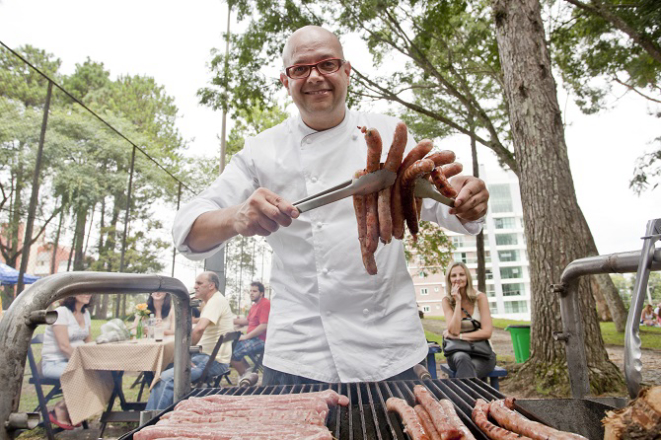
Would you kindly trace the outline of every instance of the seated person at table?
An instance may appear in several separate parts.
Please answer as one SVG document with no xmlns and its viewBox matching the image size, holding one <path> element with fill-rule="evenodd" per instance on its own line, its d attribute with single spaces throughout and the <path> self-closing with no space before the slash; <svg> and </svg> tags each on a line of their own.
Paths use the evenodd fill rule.
<svg viewBox="0 0 661 440">
<path fill-rule="evenodd" d="M 163 326 L 164 335 L 174 335 L 174 312 L 172 308 L 172 301 L 170 295 L 165 292 L 154 292 L 151 293 L 147 302 L 147 308 L 150 314 L 153 314 L 158 323 Z M 138 324 L 140 317 L 137 315 L 132 326 L 130 330 L 134 331 Z"/>
<path fill-rule="evenodd" d="M 466 265 L 457 261 L 449 267 L 446 276 L 446 296 L 441 300 L 447 327 L 442 336 L 447 339 L 457 339 L 471 341 L 489 340 L 493 329 L 488 300 L 485 294 L 474 289 L 470 272 Z M 456 372 L 455 378 L 485 377 L 496 367 L 496 356 L 492 350 L 490 358 L 473 356 L 467 352 L 456 352 L 446 357 L 449 367 Z"/>
<path fill-rule="evenodd" d="M 63 300 L 62 305 L 56 309 L 58 317 L 54 324 L 45 328 L 42 352 L 42 376 L 51 379 L 59 379 L 62 374 L 75 347 L 91 341 L 91 319 L 88 309 L 91 299 L 91 294 L 82 294 L 69 297 Z M 60 400 L 50 413 L 50 421 L 61 428 L 68 430 L 73 429 L 64 400 Z"/>
<path fill-rule="evenodd" d="M 647 304 L 643 310 L 641 314 L 641 324 L 642 324 L 646 326 L 656 326 L 657 317 L 656 316 L 654 312 L 651 304 Z"/>
<path fill-rule="evenodd" d="M 200 318 L 192 330 L 191 345 L 202 345 L 202 351 L 191 356 L 191 380 L 195 381 L 200 378 L 218 339 L 221 335 L 233 331 L 233 315 L 228 301 L 218 290 L 220 283 L 218 276 L 212 272 L 204 272 L 196 278 L 195 285 L 196 298 L 200 299 L 203 303 Z M 146 410 L 164 409 L 173 404 L 174 395 L 174 367 L 163 372 L 159 381 L 153 388 L 146 406 Z M 224 344 L 220 349 L 208 372 L 208 377 L 215 377 L 229 370 L 229 363 L 231 356 L 231 344 Z"/>
<path fill-rule="evenodd" d="M 265 291 L 264 285 L 259 282 L 251 282 L 250 295 L 253 304 L 249 311 L 247 318 L 243 317 L 234 318 L 234 325 L 239 326 L 247 326 L 246 334 L 242 335 L 239 339 L 232 355 L 231 366 L 236 369 L 240 376 L 244 375 L 248 367 L 243 357 L 263 353 L 266 337 L 266 332 L 270 308 L 270 301 L 264 297 Z"/>
</svg>

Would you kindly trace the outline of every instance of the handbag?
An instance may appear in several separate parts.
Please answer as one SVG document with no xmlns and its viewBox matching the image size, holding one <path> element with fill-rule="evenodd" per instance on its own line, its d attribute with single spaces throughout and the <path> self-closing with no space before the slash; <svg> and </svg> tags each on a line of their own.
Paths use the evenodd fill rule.
<svg viewBox="0 0 661 440">
<path fill-rule="evenodd" d="M 488 341 L 487 340 L 475 341 L 471 341 L 456 339 L 447 339 L 443 338 L 443 342 L 442 347 L 444 355 L 448 357 L 457 352 L 466 352 L 472 357 L 491 358 L 493 351 Z"/>
<path fill-rule="evenodd" d="M 470 341 L 459 339 L 447 339 L 443 338 L 442 348 L 445 356 L 448 357 L 457 352 L 466 352 L 472 357 L 490 358 L 493 353 L 491 346 L 487 340 L 475 341 Z M 481 323 L 473 318 L 463 307 L 462 310 L 467 317 L 462 319 L 462 333 L 469 333 L 477 330 L 481 328 Z"/>
</svg>

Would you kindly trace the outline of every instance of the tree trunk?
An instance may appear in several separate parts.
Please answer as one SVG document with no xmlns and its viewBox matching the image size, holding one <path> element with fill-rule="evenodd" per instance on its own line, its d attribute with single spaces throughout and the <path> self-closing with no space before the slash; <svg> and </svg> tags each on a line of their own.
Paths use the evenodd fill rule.
<svg viewBox="0 0 661 440">
<path fill-rule="evenodd" d="M 496 35 L 504 78 L 504 87 L 509 106 L 509 113 L 515 152 L 520 172 L 520 184 L 531 273 L 532 311 L 531 358 L 520 371 L 517 378 L 532 387 L 556 394 L 568 394 L 569 388 L 564 343 L 553 339 L 553 333 L 562 331 L 558 298 L 549 291 L 550 284 L 559 282 L 562 271 L 573 260 L 587 256 L 589 250 L 580 226 L 582 214 L 578 206 L 568 160 L 561 115 L 541 18 L 539 0 L 493 0 Z M 622 389 L 623 379 L 619 369 L 609 361 L 600 330 L 589 279 L 582 279 L 579 284 L 580 308 L 585 330 L 585 344 L 592 392 L 597 394 Z"/>
<path fill-rule="evenodd" d="M 65 214 L 65 209 L 62 209 L 60 213 L 60 217 L 53 245 L 53 250 L 51 258 L 50 274 L 56 273 L 57 269 L 56 264 L 57 266 L 57 256 L 61 231 Z M 60 200 L 62 204 L 62 199 L 60 199 Z"/>
<path fill-rule="evenodd" d="M 76 215 L 76 221 L 75 232 L 76 238 L 74 251 L 73 268 L 74 271 L 80 271 L 84 270 L 84 254 L 83 250 L 85 239 L 85 232 L 87 216 L 87 207 L 78 207 Z"/>
</svg>

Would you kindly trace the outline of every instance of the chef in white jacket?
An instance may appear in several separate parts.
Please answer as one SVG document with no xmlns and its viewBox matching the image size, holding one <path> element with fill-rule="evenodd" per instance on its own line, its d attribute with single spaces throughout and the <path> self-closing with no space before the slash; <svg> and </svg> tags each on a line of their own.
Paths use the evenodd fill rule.
<svg viewBox="0 0 661 440">
<path fill-rule="evenodd" d="M 351 176 L 366 164 L 367 146 L 357 126 L 375 127 L 383 137 L 383 146 L 389 146 L 398 120 L 389 116 L 350 111 L 345 103 L 352 65 L 344 59 L 341 43 L 335 35 L 321 27 L 307 26 L 292 34 L 283 51 L 284 72 L 280 78 L 299 110 L 299 115 L 246 140 L 244 149 L 233 157 L 223 174 L 207 189 L 187 204 L 177 214 L 172 232 L 177 249 L 191 259 L 207 258 L 219 250 L 227 240 L 237 235 L 266 237 L 274 252 L 271 280 L 273 294 L 264 359 L 263 385 L 326 382 L 351 382 L 414 378 L 410 369 L 426 357 L 428 349 L 416 305 L 413 284 L 406 267 L 402 242 L 394 239 L 389 245 L 380 244 L 375 254 L 379 274 L 370 277 L 363 267 L 352 200 L 348 198 L 299 214 L 292 202 L 335 185 Z M 484 182 L 471 176 L 455 176 L 451 182 L 458 193 L 453 209 L 426 198 L 420 217 L 460 233 L 478 234 L 487 208 L 488 194 Z M 407 152 L 416 144 L 410 135 Z M 384 148 L 382 162 L 389 152 Z"/>
</svg>

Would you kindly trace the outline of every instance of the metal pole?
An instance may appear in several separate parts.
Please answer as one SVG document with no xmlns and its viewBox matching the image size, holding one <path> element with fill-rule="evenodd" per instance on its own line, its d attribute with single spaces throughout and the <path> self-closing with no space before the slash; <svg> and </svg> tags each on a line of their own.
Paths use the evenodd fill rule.
<svg viewBox="0 0 661 440">
<path fill-rule="evenodd" d="M 20 294 L 24 286 L 24 275 L 27 270 L 31 245 L 34 221 L 37 203 L 39 196 L 39 176 L 41 169 L 41 165 L 46 132 L 48 120 L 48 116 L 52 92 L 52 82 L 48 82 L 46 99 L 44 109 L 37 154 L 33 176 L 32 189 L 28 212 L 28 216 L 26 225 L 22 251 L 21 262 L 16 292 Z"/>
<path fill-rule="evenodd" d="M 177 211 L 179 211 L 180 207 L 181 196 L 182 188 L 182 184 L 180 180 L 178 184 L 177 205 Z M 172 264 L 171 276 L 174 277 L 175 268 L 176 252 L 177 254 L 176 246 L 173 245 L 173 249 Z"/>
<path fill-rule="evenodd" d="M 0 440 L 7 440 L 13 436 L 11 425 L 7 424 L 11 417 L 16 418 L 20 400 L 20 393 L 28 350 L 36 325 L 35 312 L 44 310 L 55 301 L 71 295 L 86 293 L 98 294 L 107 293 L 130 294 L 164 291 L 172 294 L 175 318 L 174 394 L 175 402 L 185 396 L 190 390 L 190 378 L 191 368 L 189 351 L 191 322 L 189 295 L 185 286 L 177 279 L 157 275 L 91 272 L 74 272 L 56 274 L 39 280 L 19 295 L 6 312 L 0 322 Z"/>
<path fill-rule="evenodd" d="M 635 251 L 583 258 L 573 261 L 566 267 L 561 276 L 561 283 L 550 286 L 552 290 L 560 295 L 560 303 L 563 326 L 563 332 L 554 334 L 554 339 L 565 341 L 568 368 L 572 398 L 582 398 L 590 394 L 588 368 L 584 346 L 584 336 L 581 316 L 577 316 L 578 304 L 578 280 L 579 276 L 607 273 L 628 273 L 637 271 L 642 252 Z M 661 270 L 661 250 L 656 250 L 650 259 L 650 270 Z M 627 327 L 638 325 L 638 319 L 628 319 Z M 625 372 L 627 367 L 627 363 L 625 358 Z"/>
</svg>

